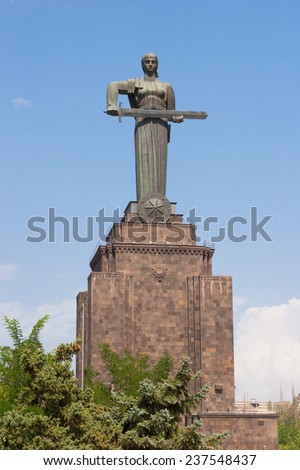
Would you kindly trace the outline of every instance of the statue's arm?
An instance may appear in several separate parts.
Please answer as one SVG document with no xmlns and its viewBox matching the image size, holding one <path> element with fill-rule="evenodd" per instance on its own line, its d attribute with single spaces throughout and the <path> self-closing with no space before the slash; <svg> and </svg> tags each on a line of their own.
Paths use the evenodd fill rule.
<svg viewBox="0 0 300 470">
<path fill-rule="evenodd" d="M 171 84 L 168 83 L 167 88 L 167 96 L 166 109 L 171 110 L 175 110 L 175 94 L 173 89 L 171 85 Z"/>
<path fill-rule="evenodd" d="M 107 113 L 110 114 L 117 114 L 117 103 L 118 95 L 121 94 L 128 94 L 128 81 L 119 81 L 117 82 L 110 82 L 107 88 Z"/>
<path fill-rule="evenodd" d="M 167 91 L 167 103 L 166 103 L 168 111 L 169 110 L 175 110 L 175 94 L 171 84 L 168 84 Z M 173 122 L 176 123 L 180 123 L 184 121 L 184 117 L 182 116 L 174 116 L 173 118 Z"/>
</svg>

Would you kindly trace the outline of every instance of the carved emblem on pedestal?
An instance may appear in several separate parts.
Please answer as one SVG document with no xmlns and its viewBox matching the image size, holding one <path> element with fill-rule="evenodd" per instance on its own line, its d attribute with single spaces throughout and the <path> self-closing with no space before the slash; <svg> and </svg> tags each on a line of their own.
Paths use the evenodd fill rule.
<svg viewBox="0 0 300 470">
<path fill-rule="evenodd" d="M 157 282 L 162 282 L 164 279 L 166 275 L 168 268 L 167 268 L 164 266 L 155 266 L 157 267 L 150 268 L 155 279 L 159 281 Z"/>
<path fill-rule="evenodd" d="M 144 222 L 148 223 L 152 223 L 167 222 L 171 215 L 171 205 L 167 197 L 157 192 L 153 192 L 145 195 L 141 198 L 138 204 L 138 213 L 140 217 Z"/>
</svg>

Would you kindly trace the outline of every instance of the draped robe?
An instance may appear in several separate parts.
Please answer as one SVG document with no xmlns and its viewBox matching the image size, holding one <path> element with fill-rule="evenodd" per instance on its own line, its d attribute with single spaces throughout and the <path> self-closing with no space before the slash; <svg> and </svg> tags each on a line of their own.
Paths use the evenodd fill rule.
<svg viewBox="0 0 300 470">
<path fill-rule="evenodd" d="M 135 149 L 136 185 L 137 198 L 138 202 L 145 194 L 157 192 L 165 196 L 166 192 L 167 162 L 167 145 L 169 141 L 170 129 L 167 120 L 160 119 L 136 118 L 135 133 L 134 131 Z M 162 82 L 156 79 L 150 80 L 140 78 L 138 79 L 130 79 L 124 82 L 113 82 L 109 84 L 107 96 L 108 98 L 108 105 L 116 101 L 118 92 L 119 93 L 128 95 L 131 107 L 143 109 L 175 109 L 175 97 L 171 84 Z"/>
</svg>

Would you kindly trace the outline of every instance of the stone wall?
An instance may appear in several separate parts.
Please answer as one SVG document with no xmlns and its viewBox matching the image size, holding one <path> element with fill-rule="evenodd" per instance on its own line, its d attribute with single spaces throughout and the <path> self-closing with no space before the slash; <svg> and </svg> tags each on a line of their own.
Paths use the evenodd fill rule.
<svg viewBox="0 0 300 470">
<path fill-rule="evenodd" d="M 100 247 L 91 261 L 93 271 L 88 278 L 88 308 L 85 313 L 85 335 L 84 348 L 85 368 L 90 365 L 97 370 L 103 370 L 97 346 L 104 342 L 110 344 L 113 349 L 119 352 L 127 350 L 134 354 L 147 353 L 153 361 L 157 360 L 167 351 L 174 359 L 176 369 L 184 357 L 190 357 L 193 371 L 204 370 L 204 377 L 191 385 L 194 392 L 207 381 L 211 386 L 209 398 L 204 407 L 210 411 L 232 410 L 234 405 L 233 335 L 232 330 L 232 282 L 230 276 L 212 276 L 212 258 L 214 250 L 203 246 L 197 246 L 190 236 L 193 231 L 190 226 L 182 225 L 182 233 L 186 235 L 181 245 L 173 245 L 162 243 L 140 244 L 130 243 L 126 237 L 123 243 L 114 241 Z M 78 334 L 80 334 L 82 322 L 78 313 Z M 163 239 L 163 230 L 164 224 L 160 224 L 160 239 Z"/>
<path fill-rule="evenodd" d="M 273 450 L 278 449 L 277 415 L 269 413 L 264 414 L 254 413 L 236 414 L 238 413 L 203 413 L 198 416 L 194 416 L 195 419 L 200 417 L 203 422 L 201 431 L 209 433 L 222 432 L 228 430 L 230 434 L 223 443 L 222 449 L 231 450 Z M 189 417 L 186 424 L 190 424 L 193 420 Z"/>
<path fill-rule="evenodd" d="M 210 389 L 208 397 L 197 411 L 203 420 L 203 431 L 211 433 L 229 429 L 230 435 L 224 444 L 224 449 L 277 449 L 277 420 L 275 415 L 242 414 L 234 413 L 234 369 L 232 291 L 232 280 L 230 276 L 212 276 L 212 259 L 214 252 L 212 248 L 196 245 L 195 227 L 188 224 L 182 224 L 180 216 L 172 216 L 173 225 L 157 224 L 133 224 L 129 213 L 121 224 L 116 224 L 112 227 L 106 245 L 99 246 L 90 263 L 92 271 L 88 279 L 88 290 L 77 295 L 77 335 L 83 336 L 83 350 L 77 359 L 76 373 L 81 385 L 83 376 L 82 361 L 85 369 L 90 366 L 101 372 L 103 381 L 110 381 L 105 376 L 97 347 L 102 343 L 109 343 L 112 349 L 120 353 L 127 350 L 134 354 L 145 353 L 155 362 L 167 351 L 173 358 L 176 369 L 184 357 L 189 357 L 194 373 L 201 369 L 203 377 L 191 384 L 191 391 L 195 392 L 205 383 L 209 383 Z"/>
</svg>

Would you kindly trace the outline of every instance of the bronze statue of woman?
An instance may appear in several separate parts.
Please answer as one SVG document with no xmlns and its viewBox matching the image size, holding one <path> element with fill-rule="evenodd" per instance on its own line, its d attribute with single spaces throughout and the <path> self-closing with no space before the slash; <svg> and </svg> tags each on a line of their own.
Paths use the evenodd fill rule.
<svg viewBox="0 0 300 470">
<path fill-rule="evenodd" d="M 137 117 L 135 128 L 135 149 L 136 171 L 136 189 L 138 202 L 145 195 L 149 193 L 159 193 L 165 197 L 166 193 L 167 150 L 170 134 L 170 127 L 166 119 Z M 146 53 L 142 59 L 142 66 L 144 73 L 144 78 L 129 79 L 125 81 L 112 82 L 108 85 L 107 92 L 107 113 L 113 115 L 117 115 L 117 99 L 119 94 L 124 94 L 128 95 L 131 108 L 162 110 L 175 110 L 175 97 L 173 89 L 170 83 L 162 82 L 158 80 L 158 60 L 156 55 L 152 53 Z M 173 122 L 183 122 L 183 117 L 173 117 Z"/>
</svg>

